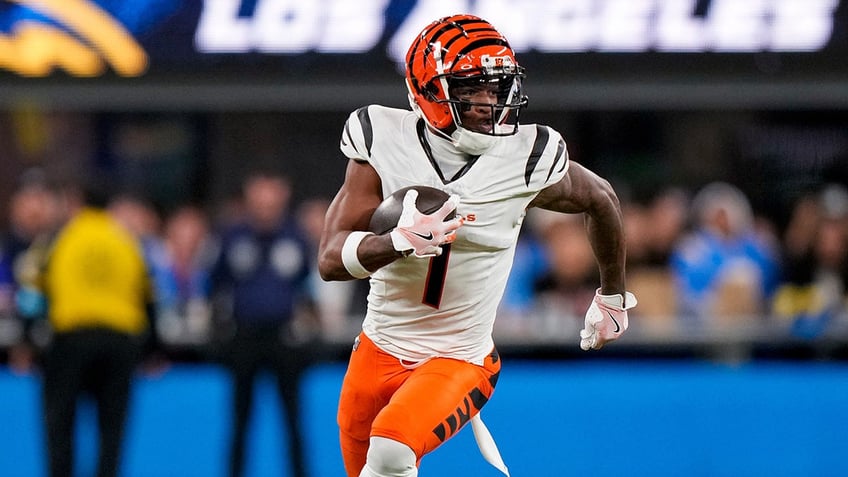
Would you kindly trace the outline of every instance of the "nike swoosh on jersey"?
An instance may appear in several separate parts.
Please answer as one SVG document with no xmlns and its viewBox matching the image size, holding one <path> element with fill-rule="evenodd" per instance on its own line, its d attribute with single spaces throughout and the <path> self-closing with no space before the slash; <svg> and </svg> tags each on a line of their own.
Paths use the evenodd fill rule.
<svg viewBox="0 0 848 477">
<path fill-rule="evenodd" d="M 614 331 L 614 333 L 618 333 L 621 329 L 620 325 L 619 324 L 615 319 L 611 312 L 607 311 L 608 314 L 611 319 L 615 325 L 616 327 Z"/>
</svg>

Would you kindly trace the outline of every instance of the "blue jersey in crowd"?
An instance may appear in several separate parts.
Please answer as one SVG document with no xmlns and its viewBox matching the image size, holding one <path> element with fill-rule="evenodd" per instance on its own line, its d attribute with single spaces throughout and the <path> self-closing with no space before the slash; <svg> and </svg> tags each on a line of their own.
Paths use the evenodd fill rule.
<svg viewBox="0 0 848 477">
<path fill-rule="evenodd" d="M 305 235 L 293 220 L 286 220 L 274 231 L 260 233 L 245 224 L 236 225 L 221 233 L 220 254 L 213 273 L 213 288 L 215 292 L 226 291 L 232 294 L 232 317 L 237 324 L 252 325 L 266 325 L 291 320 L 297 301 L 307 293 L 308 279 L 311 268 L 311 249 Z"/>
</svg>

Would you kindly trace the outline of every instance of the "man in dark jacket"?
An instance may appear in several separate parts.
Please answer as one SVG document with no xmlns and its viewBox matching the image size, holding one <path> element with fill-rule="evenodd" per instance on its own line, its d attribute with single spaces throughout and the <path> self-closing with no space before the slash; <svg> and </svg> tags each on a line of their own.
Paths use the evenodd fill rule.
<svg viewBox="0 0 848 477">
<path fill-rule="evenodd" d="M 229 310 L 226 314 L 231 322 L 233 332 L 225 347 L 225 360 L 234 380 L 234 422 L 230 461 L 230 475 L 235 477 L 243 474 L 246 435 L 253 399 L 254 382 L 257 374 L 263 368 L 269 369 L 276 377 L 288 428 L 289 453 L 293 476 L 306 477 L 300 419 L 300 379 L 309 362 L 306 351 L 297 338 L 293 326 L 296 314 L 303 304 L 308 310 L 312 309 L 307 291 L 308 277 L 312 269 L 310 248 L 307 238 L 288 209 L 292 189 L 287 179 L 277 173 L 262 171 L 250 174 L 243 183 L 244 220 L 221 232 L 221 252 L 213 272 L 213 292 L 218 298 L 226 296 Z"/>
</svg>

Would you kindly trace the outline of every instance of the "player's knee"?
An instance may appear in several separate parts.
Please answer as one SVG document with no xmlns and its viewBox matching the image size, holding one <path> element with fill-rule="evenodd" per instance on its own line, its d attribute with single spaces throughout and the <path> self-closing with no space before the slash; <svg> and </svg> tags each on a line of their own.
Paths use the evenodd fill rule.
<svg viewBox="0 0 848 477">
<path fill-rule="evenodd" d="M 371 438 L 367 458 L 367 462 L 359 477 L 417 477 L 416 457 L 414 451 L 406 445 L 391 439 L 376 436 Z"/>
</svg>

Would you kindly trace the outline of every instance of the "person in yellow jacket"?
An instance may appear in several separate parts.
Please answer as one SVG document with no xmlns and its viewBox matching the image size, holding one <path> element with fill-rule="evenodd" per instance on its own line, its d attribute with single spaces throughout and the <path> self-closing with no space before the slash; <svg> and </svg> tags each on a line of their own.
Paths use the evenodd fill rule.
<svg viewBox="0 0 848 477">
<path fill-rule="evenodd" d="M 141 358 L 149 328 L 148 313 L 152 299 L 149 275 L 141 244 L 134 235 L 109 214 L 107 206 L 111 197 L 104 182 L 93 181 L 82 188 L 82 202 L 58 233 L 46 258 L 40 283 L 46 302 L 46 316 L 53 334 L 44 356 L 44 400 L 50 477 L 73 475 L 74 425 L 78 398 L 84 393 L 90 393 L 96 402 L 99 431 L 99 458 L 97 475 L 101 477 L 115 476 L 118 472 L 133 374 Z"/>
</svg>

